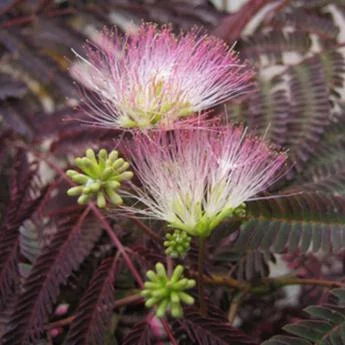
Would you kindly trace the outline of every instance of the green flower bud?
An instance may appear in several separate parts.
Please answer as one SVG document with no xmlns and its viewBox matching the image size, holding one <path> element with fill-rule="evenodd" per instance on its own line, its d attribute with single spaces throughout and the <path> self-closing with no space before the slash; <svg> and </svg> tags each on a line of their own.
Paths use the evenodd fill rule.
<svg viewBox="0 0 345 345">
<path fill-rule="evenodd" d="M 175 230 L 174 232 L 166 234 L 166 240 L 164 241 L 164 245 L 166 254 L 174 258 L 182 257 L 187 253 L 190 248 L 191 239 L 190 235 L 186 232 L 182 230 Z"/>
<path fill-rule="evenodd" d="M 98 192 L 100 193 L 97 193 L 97 206 L 100 208 L 104 208 L 106 205 L 106 201 L 103 193 L 102 192 Z"/>
<path fill-rule="evenodd" d="M 87 204 L 89 201 L 89 196 L 85 194 L 82 194 L 78 199 L 78 203 L 82 205 Z"/>
<path fill-rule="evenodd" d="M 114 162 L 117 160 L 118 156 L 118 152 L 114 150 L 114 151 L 111 152 L 109 156 L 109 162 L 113 163 Z M 104 151 L 106 152 L 105 149 Z"/>
<path fill-rule="evenodd" d="M 84 157 L 79 157 L 75 159 L 75 165 L 82 171 L 68 170 L 66 173 L 78 186 L 70 188 L 66 193 L 70 196 L 79 196 L 78 201 L 79 204 L 87 204 L 91 199 L 95 199 L 96 203 L 99 208 L 104 208 L 108 202 L 114 205 L 119 205 L 124 202 L 118 192 L 122 181 L 130 180 L 133 176 L 132 172 L 128 170 L 129 164 L 122 158 L 118 158 L 119 156 L 118 152 L 114 150 L 108 155 L 107 151 L 103 149 L 100 150 L 97 156 L 92 149 L 87 149 Z"/>
<path fill-rule="evenodd" d="M 180 304 L 173 304 L 171 308 L 171 315 L 175 318 L 179 318 L 183 316 L 183 310 Z"/>
<path fill-rule="evenodd" d="M 173 317 L 178 318 L 183 316 L 183 309 L 181 303 L 189 304 L 190 305 L 194 303 L 194 298 L 184 291 L 195 286 L 196 282 L 192 279 L 183 278 L 184 267 L 180 265 L 176 266 L 171 276 L 168 276 L 165 268 L 162 263 L 157 263 L 155 266 L 155 271 L 150 270 L 145 274 L 150 281 L 144 282 L 144 288 L 140 294 L 145 298 L 145 306 L 149 308 L 155 307 L 156 311 L 156 316 L 160 318 L 165 316 L 168 311 Z"/>
<path fill-rule="evenodd" d="M 242 204 L 235 209 L 234 210 L 233 212 L 234 216 L 241 218 L 242 218 L 246 216 L 246 206 L 244 203 Z"/>
<path fill-rule="evenodd" d="M 83 187 L 81 186 L 75 186 L 77 187 L 73 187 L 68 190 L 67 193 L 70 196 L 77 196 L 83 193 Z"/>
</svg>

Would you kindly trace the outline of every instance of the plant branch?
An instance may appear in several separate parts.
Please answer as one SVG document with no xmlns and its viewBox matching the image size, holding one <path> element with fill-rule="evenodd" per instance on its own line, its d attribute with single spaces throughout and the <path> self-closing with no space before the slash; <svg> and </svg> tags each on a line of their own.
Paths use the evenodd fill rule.
<svg viewBox="0 0 345 345">
<path fill-rule="evenodd" d="M 168 276 L 171 277 L 172 273 L 173 273 L 174 263 L 172 258 L 168 255 L 166 256 L 167 268 Z"/>
<path fill-rule="evenodd" d="M 199 299 L 200 311 L 203 316 L 206 316 L 207 312 L 207 309 L 205 301 L 204 288 L 204 281 L 203 277 L 204 273 L 204 268 L 205 248 L 205 238 L 201 237 L 199 239 L 198 264 L 198 293 Z"/>
<path fill-rule="evenodd" d="M 230 14 L 223 19 L 220 24 L 213 32 L 213 34 L 223 39 L 231 44 L 239 39 L 243 31 L 246 26 L 257 13 L 267 4 L 272 0 L 250 0 L 246 4 L 242 6 L 238 12 Z"/>
<path fill-rule="evenodd" d="M 129 216 L 130 219 L 150 237 L 155 241 L 161 245 L 161 239 L 159 235 L 158 235 L 154 232 L 144 223 L 134 216 Z"/>
<path fill-rule="evenodd" d="M 234 321 L 240 306 L 247 293 L 246 291 L 239 291 L 233 298 L 231 304 L 229 308 L 228 315 L 228 320 L 230 324 L 233 324 Z"/>
<path fill-rule="evenodd" d="M 284 276 L 280 277 L 274 278 L 269 278 L 265 279 L 270 283 L 274 283 L 272 284 L 277 288 L 290 285 L 313 285 L 326 287 L 331 288 L 343 288 L 345 287 L 345 283 L 344 282 L 328 280 L 311 278 L 307 278 L 289 277 Z"/>
<path fill-rule="evenodd" d="M 139 295 L 130 295 L 116 301 L 115 300 L 114 309 L 117 309 L 127 305 L 132 304 L 143 303 L 144 299 Z M 72 315 L 68 317 L 48 324 L 45 328 L 48 330 L 55 328 L 63 327 L 68 325 L 71 324 L 76 317 L 76 315 Z"/>
<path fill-rule="evenodd" d="M 292 1 L 290 0 L 282 0 L 281 3 L 276 6 L 275 7 L 266 17 L 263 21 L 263 24 L 266 26 L 268 26 L 272 21 L 279 13 L 280 12 Z"/>
<path fill-rule="evenodd" d="M 223 275 L 214 275 L 208 276 L 204 275 L 203 278 L 204 283 L 208 285 L 223 286 L 225 286 L 239 290 L 245 291 L 249 291 L 251 286 L 249 283 L 242 281 L 237 280 L 233 278 Z"/>
<path fill-rule="evenodd" d="M 172 345 L 178 345 L 177 341 L 174 336 L 171 330 L 169 325 L 166 320 L 162 319 L 161 318 L 161 323 L 170 341 Z"/>
<path fill-rule="evenodd" d="M 217 275 L 207 276 L 203 275 L 203 280 L 206 284 L 210 285 L 219 286 L 226 286 L 238 290 L 245 292 L 257 293 L 259 294 L 263 293 L 267 293 L 271 291 L 285 286 L 294 285 L 310 285 L 321 286 L 331 288 L 344 288 L 345 284 L 344 282 L 328 280 L 311 278 L 303 278 L 284 276 L 272 278 L 268 278 L 262 279 L 260 283 L 253 284 L 244 281 L 240 281 L 233 278 L 221 275 Z"/>
<path fill-rule="evenodd" d="M 143 281 L 139 273 L 135 267 L 132 261 L 129 257 L 124 247 L 121 242 L 116 235 L 113 230 L 104 217 L 104 216 L 95 205 L 94 203 L 90 201 L 89 204 L 96 217 L 98 218 L 114 245 L 121 254 L 123 257 L 126 263 L 129 270 L 130 270 L 141 289 L 144 286 Z"/>
</svg>

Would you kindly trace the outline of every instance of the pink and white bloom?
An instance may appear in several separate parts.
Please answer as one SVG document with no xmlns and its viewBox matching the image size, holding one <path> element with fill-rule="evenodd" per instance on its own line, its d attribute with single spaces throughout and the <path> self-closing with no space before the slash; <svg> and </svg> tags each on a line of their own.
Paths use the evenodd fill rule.
<svg viewBox="0 0 345 345">
<path fill-rule="evenodd" d="M 130 195 L 138 201 L 131 210 L 143 215 L 168 222 L 169 227 L 183 230 L 194 236 L 208 236 L 213 229 L 223 220 L 234 215 L 239 211 L 243 211 L 245 202 L 254 199 L 257 194 L 265 189 L 277 180 L 279 171 L 286 159 L 286 155 L 272 150 L 263 140 L 246 135 L 246 130 L 242 127 L 233 127 L 229 126 L 222 128 L 198 129 L 180 129 L 173 131 L 156 131 L 150 137 L 144 134 L 138 134 L 129 149 L 134 170 L 142 185 L 138 187 L 133 186 L 134 192 Z"/>
<path fill-rule="evenodd" d="M 173 33 L 170 27 L 166 26 L 159 28 L 155 25 L 145 23 L 133 34 L 122 37 L 115 31 L 103 33 L 97 45 L 88 45 L 86 58 L 79 56 L 80 61 L 72 66 L 71 73 L 81 84 L 95 93 L 102 106 L 93 100 L 87 99 L 85 103 L 88 107 L 94 122 L 104 126 L 111 126 L 119 128 L 150 128 L 159 125 L 166 126 L 180 119 L 207 109 L 248 91 L 251 85 L 249 81 L 252 76 L 252 71 L 246 66 L 240 62 L 236 54 L 219 39 L 205 35 L 201 35 L 195 30 L 177 35 Z"/>
</svg>

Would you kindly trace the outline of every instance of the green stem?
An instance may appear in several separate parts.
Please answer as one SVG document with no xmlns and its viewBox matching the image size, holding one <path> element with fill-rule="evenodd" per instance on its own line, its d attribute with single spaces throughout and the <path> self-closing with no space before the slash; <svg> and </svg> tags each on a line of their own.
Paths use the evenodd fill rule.
<svg viewBox="0 0 345 345">
<path fill-rule="evenodd" d="M 260 282 L 254 285 L 248 282 L 242 281 L 237 280 L 233 278 L 221 275 L 214 275 L 210 276 L 203 276 L 203 280 L 205 284 L 216 286 L 225 286 L 241 291 L 257 294 L 268 293 L 279 288 L 290 285 L 310 285 L 321 286 L 329 288 L 345 288 L 345 283 L 340 281 L 335 281 L 319 279 L 309 278 L 301 278 L 288 276 L 284 276 L 271 278 L 265 278 Z"/>
<path fill-rule="evenodd" d="M 231 304 L 229 308 L 228 315 L 228 320 L 230 324 L 233 324 L 234 321 L 240 306 L 245 297 L 247 293 L 246 291 L 240 291 L 236 293 L 232 300 Z"/>
<path fill-rule="evenodd" d="M 203 316 L 207 316 L 207 309 L 205 301 L 204 286 L 204 280 L 203 276 L 204 268 L 205 248 L 205 238 L 201 237 L 199 239 L 198 266 L 198 293 L 199 299 L 200 311 Z"/>
</svg>

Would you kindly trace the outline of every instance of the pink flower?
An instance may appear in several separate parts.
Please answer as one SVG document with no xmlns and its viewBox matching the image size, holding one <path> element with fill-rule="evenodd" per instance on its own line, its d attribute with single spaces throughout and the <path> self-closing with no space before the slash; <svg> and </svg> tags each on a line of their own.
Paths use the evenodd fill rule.
<svg viewBox="0 0 345 345">
<path fill-rule="evenodd" d="M 208 236 L 213 229 L 224 219 L 244 212 L 244 203 L 254 198 L 260 192 L 264 190 L 278 178 L 277 173 L 284 163 L 286 158 L 284 153 L 275 152 L 262 140 L 246 135 L 246 130 L 241 127 L 233 127 L 229 126 L 224 128 L 196 129 L 180 129 L 173 131 L 156 131 L 150 137 L 144 134 L 138 134 L 129 149 L 134 170 L 142 185 L 138 187 L 133 186 L 134 192 L 130 195 L 138 201 L 130 211 L 167 222 L 170 227 L 183 230 L 194 236 Z"/>
<path fill-rule="evenodd" d="M 110 32 L 104 32 L 98 46 L 89 44 L 87 51 L 87 58 L 79 57 L 81 61 L 72 66 L 71 73 L 83 85 L 94 92 L 103 106 L 88 97 L 86 104 L 94 121 L 103 126 L 112 126 L 120 128 L 150 128 L 159 125 L 166 126 L 180 119 L 209 108 L 248 91 L 250 86 L 249 80 L 252 76 L 252 72 L 244 65 L 240 63 L 237 55 L 220 40 L 206 35 L 200 36 L 196 30 L 176 36 L 168 25 L 160 28 L 152 24 L 143 24 L 134 34 L 121 37 L 116 31 Z"/>
</svg>

